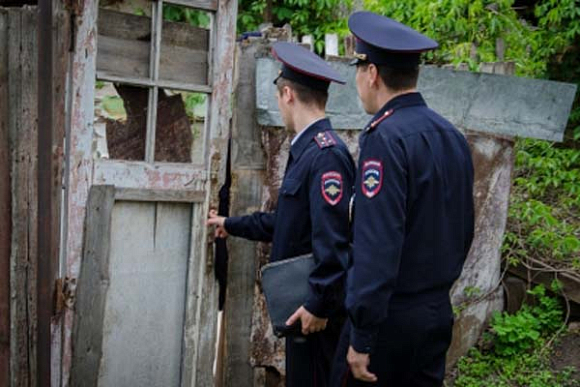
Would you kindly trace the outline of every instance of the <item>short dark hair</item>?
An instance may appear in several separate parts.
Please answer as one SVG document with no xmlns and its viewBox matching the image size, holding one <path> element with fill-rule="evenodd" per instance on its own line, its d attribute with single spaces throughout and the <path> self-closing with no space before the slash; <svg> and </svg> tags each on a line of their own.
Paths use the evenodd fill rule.
<svg viewBox="0 0 580 387">
<path fill-rule="evenodd" d="M 397 92 L 415 88 L 417 84 L 419 73 L 419 66 L 415 66 L 410 68 L 395 68 L 384 65 L 376 65 L 379 75 L 386 87 L 393 91 Z M 367 67 L 372 63 L 367 62 L 360 65 Z"/>
<path fill-rule="evenodd" d="M 285 78 L 280 77 L 276 82 L 276 85 L 279 93 L 281 93 L 283 87 L 287 86 L 294 90 L 298 99 L 304 104 L 308 105 L 313 104 L 317 107 L 321 109 L 325 109 L 328 98 L 328 92 L 311 88 L 296 82 L 291 81 Z"/>
</svg>

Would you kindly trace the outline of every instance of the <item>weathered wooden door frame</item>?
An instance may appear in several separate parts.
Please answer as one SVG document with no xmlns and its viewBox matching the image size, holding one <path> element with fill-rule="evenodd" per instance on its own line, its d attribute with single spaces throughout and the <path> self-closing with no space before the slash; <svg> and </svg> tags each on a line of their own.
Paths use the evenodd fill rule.
<svg viewBox="0 0 580 387">
<path fill-rule="evenodd" d="M 118 188 L 143 189 L 158 191 L 192 191 L 205 193 L 203 211 L 207 211 L 207 207 L 217 205 L 217 194 L 225 179 L 226 151 L 230 129 L 232 77 L 235 40 L 237 0 L 172 0 L 171 3 L 215 11 L 214 32 L 215 36 L 211 63 L 213 63 L 209 89 L 210 95 L 208 133 L 206 139 L 206 157 L 204 167 L 197 168 L 184 164 L 107 161 L 94 162 L 92 154 L 95 84 L 96 73 L 98 0 L 86 0 L 78 9 L 70 74 L 69 101 L 70 127 L 67 132 L 67 169 L 65 173 L 65 185 L 63 239 L 60 276 L 75 280 L 80 273 L 86 206 L 92 185 L 111 184 Z M 53 386 L 68 386 L 72 359 L 72 344 L 71 339 L 74 316 L 73 309 L 65 311 L 62 335 L 54 335 L 52 350 L 55 355 L 54 370 L 59 377 L 53 378 Z M 198 357 L 210 370 L 213 363 L 215 328 L 216 319 L 206 315 L 205 323 L 200 322 L 200 340 L 204 347 L 200 351 L 208 355 Z M 215 291 L 213 281 L 202 289 L 202 296 L 209 300 Z M 212 256 L 207 246 L 203 250 L 207 260 L 206 274 L 212 272 Z M 207 305 L 201 310 L 210 314 L 217 313 L 217 306 Z M 204 224 L 192 226 L 200 228 L 206 241 L 206 229 Z M 209 380 L 201 381 L 198 374 L 198 385 L 209 385 Z"/>
</svg>

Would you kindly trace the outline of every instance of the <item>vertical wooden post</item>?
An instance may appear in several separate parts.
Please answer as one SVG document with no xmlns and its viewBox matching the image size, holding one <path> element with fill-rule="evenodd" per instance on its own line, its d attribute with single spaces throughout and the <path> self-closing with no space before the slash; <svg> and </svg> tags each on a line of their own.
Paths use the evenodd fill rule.
<svg viewBox="0 0 580 387">
<path fill-rule="evenodd" d="M 36 330 L 37 316 L 37 225 L 37 91 L 37 13 L 35 8 L 25 7 L 20 9 L 8 9 L 8 54 L 9 58 L 8 75 L 9 101 L 8 100 L 10 146 L 12 150 L 11 182 L 12 186 L 12 233 L 10 275 L 11 303 L 10 307 L 11 319 L 11 386 L 37 386 Z"/>
<path fill-rule="evenodd" d="M 0 8 L 0 231 L 0 350 L 0 387 L 9 387 L 10 369 L 10 254 L 11 226 L 11 195 L 10 166 L 11 161 L 8 128 L 8 103 L 9 99 L 8 84 L 8 15 L 5 9 Z"/>
<path fill-rule="evenodd" d="M 259 209 L 262 188 L 264 184 L 264 174 L 265 162 L 261 146 L 261 133 L 253 114 L 247 113 L 256 111 L 255 98 L 245 98 L 256 94 L 255 62 L 257 54 L 266 49 L 264 45 L 251 42 L 238 45 L 236 52 L 236 73 L 234 77 L 234 95 L 238 97 L 235 101 L 232 125 L 232 164 L 231 215 L 241 215 Z M 251 351 L 251 333 L 256 275 L 256 243 L 238 238 L 229 238 L 228 243 L 229 249 L 228 286 L 224 312 L 224 336 L 225 344 L 223 374 L 223 387 L 254 385 L 254 371 L 250 363 Z"/>
</svg>

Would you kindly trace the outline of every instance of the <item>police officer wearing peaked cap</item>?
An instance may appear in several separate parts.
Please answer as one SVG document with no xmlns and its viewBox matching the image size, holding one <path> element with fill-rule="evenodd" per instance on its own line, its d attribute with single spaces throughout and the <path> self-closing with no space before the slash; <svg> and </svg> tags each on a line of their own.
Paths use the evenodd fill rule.
<svg viewBox="0 0 580 387">
<path fill-rule="evenodd" d="M 344 83 L 338 73 L 323 60 L 308 50 L 295 44 L 280 42 L 273 45 L 273 54 L 283 65 L 276 80 L 278 105 L 286 128 L 295 135 L 292 141 L 287 165 L 278 197 L 276 210 L 270 213 L 258 212 L 245 216 L 222 218 L 212 211 L 208 224 L 217 226 L 217 235 L 223 236 L 231 235 L 257 241 L 272 242 L 270 261 L 277 261 L 313 252 L 316 266 L 309 278 L 310 294 L 304 305 L 288 320 L 287 325 L 301 324 L 302 334 L 286 337 L 286 383 L 287 387 L 327 386 L 334 354 L 344 319 L 344 287 L 349 250 L 348 201 L 351 196 L 355 173 L 354 162 L 345 145 L 332 129 L 330 122 L 325 116 L 325 107 L 330 82 Z M 292 292 L 293 283 L 279 284 Z"/>
<path fill-rule="evenodd" d="M 357 39 L 355 58 L 357 91 L 367 113 L 375 115 L 360 134 L 360 154 L 355 189 L 352 262 L 348 272 L 346 306 L 349 317 L 342 334 L 333 369 L 332 386 L 365 386 L 414 387 L 441 386 L 444 378 L 446 353 L 451 341 L 453 317 L 449 294 L 451 287 L 460 274 L 473 238 L 474 216 L 472 192 L 473 188 L 473 168 L 469 147 L 463 135 L 449 122 L 428 107 L 416 87 L 421 52 L 437 49 L 437 43 L 416 31 L 391 19 L 368 12 L 357 12 L 349 18 L 349 28 Z"/>
</svg>

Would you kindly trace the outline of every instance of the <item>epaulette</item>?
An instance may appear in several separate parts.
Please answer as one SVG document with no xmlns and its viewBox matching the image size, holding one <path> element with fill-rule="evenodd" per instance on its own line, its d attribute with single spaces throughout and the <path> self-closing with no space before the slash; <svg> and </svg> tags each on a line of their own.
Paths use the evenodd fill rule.
<svg viewBox="0 0 580 387">
<path fill-rule="evenodd" d="M 393 109 L 389 109 L 391 110 L 386 111 L 383 115 L 371 123 L 365 130 L 365 131 L 369 131 L 373 130 L 384 120 L 393 114 L 394 110 Z"/>
<path fill-rule="evenodd" d="M 336 139 L 335 139 L 333 134 L 329 131 L 324 131 L 326 132 L 319 132 L 314 138 L 316 142 L 320 149 L 322 149 L 336 145 L 337 143 Z"/>
</svg>

